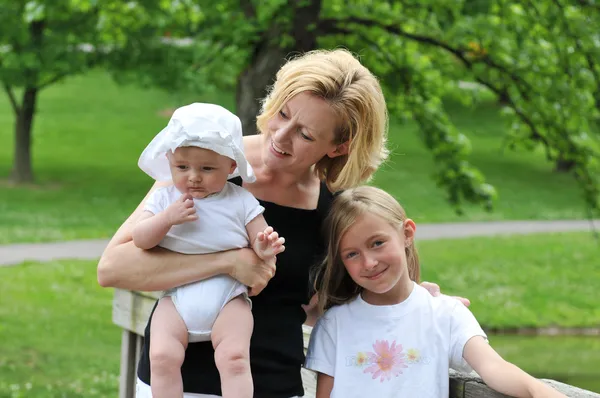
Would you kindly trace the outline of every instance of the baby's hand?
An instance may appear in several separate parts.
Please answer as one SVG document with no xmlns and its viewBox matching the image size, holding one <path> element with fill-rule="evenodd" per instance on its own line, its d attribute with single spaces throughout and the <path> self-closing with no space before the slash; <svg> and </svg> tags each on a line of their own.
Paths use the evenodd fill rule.
<svg viewBox="0 0 600 398">
<path fill-rule="evenodd" d="M 264 232 L 261 232 L 257 234 L 253 247 L 254 250 L 258 256 L 263 260 L 267 260 L 286 250 L 284 244 L 285 240 L 283 237 L 279 237 L 278 233 L 274 231 L 272 227 L 267 227 Z"/>
<path fill-rule="evenodd" d="M 192 221 L 196 221 L 198 218 L 194 205 L 193 199 L 191 195 L 187 193 L 185 193 L 175 202 L 170 205 L 165 211 L 165 215 L 170 225 L 177 225 Z"/>
</svg>

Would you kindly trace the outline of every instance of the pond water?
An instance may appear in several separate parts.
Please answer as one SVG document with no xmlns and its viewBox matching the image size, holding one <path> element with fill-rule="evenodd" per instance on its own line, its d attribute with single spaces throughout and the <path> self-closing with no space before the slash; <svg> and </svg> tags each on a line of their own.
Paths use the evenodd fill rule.
<svg viewBox="0 0 600 398">
<path fill-rule="evenodd" d="M 515 364 L 536 377 L 552 379 L 592 391 L 600 393 L 600 336 L 529 336 L 507 335 L 488 335 L 490 344 L 507 360 Z"/>
</svg>

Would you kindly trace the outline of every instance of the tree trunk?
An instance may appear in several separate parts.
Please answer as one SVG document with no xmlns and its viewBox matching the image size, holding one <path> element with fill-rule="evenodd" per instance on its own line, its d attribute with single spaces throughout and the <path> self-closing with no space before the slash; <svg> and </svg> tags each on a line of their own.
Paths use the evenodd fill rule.
<svg viewBox="0 0 600 398">
<path fill-rule="evenodd" d="M 556 161 L 554 171 L 560 173 L 567 173 L 571 171 L 572 171 L 575 166 L 575 161 L 567 159 L 566 159 L 561 155 L 560 154 L 558 158 Z"/>
<path fill-rule="evenodd" d="M 242 72 L 238 78 L 236 97 L 236 113 L 241 118 L 244 135 L 252 135 L 257 133 L 256 118 L 260 111 L 261 101 L 266 95 L 268 87 L 274 82 L 275 76 L 280 67 L 285 63 L 285 57 L 291 53 L 302 53 L 316 48 L 317 42 L 316 31 L 306 28 L 317 24 L 321 7 L 321 0 L 310 0 L 307 4 L 306 0 L 293 0 L 297 6 L 291 13 L 293 21 L 287 28 L 295 41 L 289 48 L 281 48 L 277 39 L 282 37 L 281 26 L 273 25 L 269 30 L 263 33 L 263 39 L 257 45 L 249 66 Z"/>
<path fill-rule="evenodd" d="M 277 44 L 269 43 L 264 43 L 256 52 L 249 66 L 242 72 L 238 78 L 236 96 L 236 112 L 242 122 L 242 126 L 244 135 L 252 135 L 257 133 L 256 118 L 259 113 L 261 104 L 260 102 L 266 95 L 267 89 L 273 82 L 276 73 L 285 60 L 286 51 L 280 48 Z"/>
<path fill-rule="evenodd" d="M 12 172 L 11 173 L 11 180 L 17 183 L 29 182 L 33 181 L 33 176 L 31 158 L 32 127 L 37 97 L 38 89 L 29 87 L 24 91 L 22 104 L 16 116 L 15 129 L 15 154 Z"/>
</svg>

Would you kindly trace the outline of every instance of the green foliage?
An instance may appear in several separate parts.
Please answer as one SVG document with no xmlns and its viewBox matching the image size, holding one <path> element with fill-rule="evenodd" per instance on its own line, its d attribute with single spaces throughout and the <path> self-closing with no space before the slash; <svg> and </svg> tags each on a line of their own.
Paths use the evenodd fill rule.
<svg viewBox="0 0 600 398">
<path fill-rule="evenodd" d="M 443 101 L 461 80 L 481 87 L 460 99 L 466 104 L 476 105 L 483 92 L 491 93 L 502 107 L 508 130 L 504 138 L 507 147 L 513 149 L 543 150 L 549 162 L 560 161 L 570 165 L 589 209 L 596 211 L 600 208 L 600 41 L 597 34 L 600 23 L 600 7 L 593 0 L 550 0 L 515 3 L 508 0 L 438 0 L 393 2 L 385 0 L 269 1 L 227 0 L 216 2 L 205 0 L 142 0 L 133 2 L 81 0 L 50 0 L 24 1 L 0 0 L 0 80 L 8 87 L 30 84 L 40 88 L 100 63 L 109 67 L 119 81 L 136 81 L 176 92 L 188 90 L 205 93 L 209 90 L 232 90 L 241 74 L 254 64 L 258 51 L 266 46 L 276 45 L 292 52 L 314 42 L 306 38 L 319 37 L 318 46 L 329 48 L 344 46 L 359 54 L 362 60 L 383 82 L 391 114 L 416 121 L 424 145 L 429 149 L 436 163 L 433 176 L 437 184 L 446 191 L 449 202 L 459 211 L 466 202 L 478 203 L 490 209 L 496 196 L 495 190 L 468 160 L 470 136 L 453 125 Z"/>
<path fill-rule="evenodd" d="M 548 161 L 562 160 L 573 164 L 573 174 L 579 183 L 589 208 L 597 210 L 599 206 L 600 146 L 598 136 L 598 121 L 600 117 L 600 41 L 596 35 L 600 23 L 600 7 L 590 0 L 577 1 L 549 0 L 516 4 L 507 0 L 477 1 L 410 1 L 402 2 L 353 0 L 305 1 L 290 3 L 277 0 L 257 2 L 228 0 L 216 4 L 204 0 L 192 2 L 200 10 L 193 26 L 179 32 L 184 36 L 193 38 L 179 72 L 173 72 L 163 81 L 165 66 L 159 62 L 151 67 L 163 87 L 220 87 L 234 86 L 233 77 L 252 65 L 254 53 L 266 43 L 277 43 L 284 48 L 293 50 L 295 43 L 312 34 L 318 35 L 320 47 L 332 48 L 343 46 L 359 54 L 364 62 L 383 82 L 391 113 L 417 121 L 423 142 L 430 150 L 437 165 L 434 175 L 437 184 L 447 192 L 449 201 L 459 210 L 465 201 L 479 203 L 490 209 L 496 195 L 495 190 L 467 160 L 470 149 L 469 138 L 452 124 L 442 101 L 461 79 L 492 93 L 503 107 L 508 130 L 505 141 L 508 148 L 544 149 Z M 480 96 L 474 93 L 461 98 L 467 104 L 476 104 Z M 169 58 L 171 66 L 178 61 Z"/>
<path fill-rule="evenodd" d="M 152 185 L 152 180 L 137 167 L 137 159 L 152 137 L 168 123 L 169 110 L 192 101 L 221 103 L 229 109 L 234 109 L 234 94 L 228 91 L 207 95 L 178 92 L 176 97 L 157 89 L 141 89 L 135 85 L 118 85 L 101 69 L 83 75 L 65 79 L 63 83 L 48 88 L 40 94 L 36 124 L 36 137 L 32 146 L 37 172 L 35 185 L 13 186 L 2 182 L 2 176 L 8 175 L 12 156 L 13 137 L 10 127 L 15 120 L 6 97 L 0 97 L 0 153 L 0 244 L 40 241 L 57 241 L 110 237 L 139 203 Z M 464 205 L 465 213 L 458 217 L 429 177 L 435 171 L 435 164 L 418 136 L 419 127 L 414 121 L 391 120 L 389 146 L 393 149 L 389 162 L 377 172 L 374 183 L 399 199 L 411 218 L 418 223 L 528 219 L 581 219 L 586 217 L 575 181 L 565 174 L 555 175 L 540 153 L 502 151 L 503 126 L 495 102 L 486 102 L 471 110 L 454 102 L 447 105 L 451 120 L 460 131 L 472 138 L 473 151 L 468 158 L 503 195 L 498 199 L 494 213 L 490 213 L 475 205 Z"/>
</svg>

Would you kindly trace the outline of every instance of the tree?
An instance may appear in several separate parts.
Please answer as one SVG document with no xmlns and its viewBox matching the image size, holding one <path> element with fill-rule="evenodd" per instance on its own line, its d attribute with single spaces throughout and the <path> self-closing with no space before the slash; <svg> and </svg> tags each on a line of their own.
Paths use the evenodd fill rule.
<svg viewBox="0 0 600 398">
<path fill-rule="evenodd" d="M 436 182 L 447 192 L 449 202 L 458 208 L 465 201 L 491 206 L 495 193 L 479 172 L 466 161 L 471 142 L 451 122 L 444 108 L 443 98 L 462 80 L 484 87 L 497 97 L 507 121 L 507 141 L 512 148 L 543 149 L 549 161 L 568 166 L 580 185 L 590 210 L 600 209 L 600 145 L 599 141 L 600 99 L 600 39 L 596 30 L 600 25 L 600 6 L 593 0 L 547 0 L 516 3 L 508 0 L 368 0 L 264 0 L 222 0 L 216 3 L 208 0 L 125 2 L 155 17 L 134 19 L 132 34 L 118 36 L 117 49 L 108 55 L 107 62 L 120 78 L 133 75 L 145 82 L 176 90 L 183 88 L 204 90 L 208 87 L 236 89 L 237 111 L 247 133 L 255 133 L 255 119 L 267 87 L 286 57 L 314 48 L 343 46 L 361 55 L 361 61 L 381 79 L 391 113 L 396 117 L 412 119 L 419 125 L 422 138 L 436 161 Z M 478 90 L 462 98 L 467 104 L 479 101 Z M 176 38 L 191 38 L 182 46 Z M 147 40 L 169 35 L 169 40 Z"/>
<path fill-rule="evenodd" d="M 10 178 L 17 183 L 33 181 L 31 154 L 32 131 L 38 96 L 41 90 L 66 78 L 83 72 L 107 62 L 109 53 L 118 53 L 124 43 L 135 37 L 143 37 L 147 40 L 154 40 L 143 30 L 148 26 L 147 21 L 152 20 L 154 25 L 164 14 L 164 8 L 150 1 L 143 5 L 115 0 L 42 0 L 32 1 L 0 0 L 0 84 L 7 95 L 15 115 L 15 141 L 14 162 Z"/>
<path fill-rule="evenodd" d="M 287 56 L 314 48 L 343 46 L 360 54 L 363 62 L 382 80 L 391 113 L 397 117 L 410 118 L 418 123 L 424 143 L 431 151 L 438 167 L 435 178 L 457 209 L 463 201 L 481 203 L 489 207 L 495 195 L 494 189 L 485 182 L 483 176 L 465 160 L 471 148 L 468 138 L 456 129 L 445 112 L 443 98 L 462 80 L 476 84 L 495 94 L 509 125 L 507 140 L 511 148 L 543 149 L 549 161 L 555 162 L 557 167 L 568 166 L 578 180 L 590 209 L 599 210 L 600 147 L 598 133 L 600 113 L 600 41 L 596 30 L 600 25 L 600 7 L 592 0 L 550 0 L 515 3 L 508 0 L 427 0 L 423 1 L 307 0 L 282 1 L 225 0 L 216 4 L 203 0 L 187 2 L 197 8 L 194 23 L 186 23 L 179 33 L 194 40 L 188 52 L 188 62 L 181 73 L 181 86 L 192 84 L 237 87 L 237 114 L 242 118 L 246 133 L 255 133 L 255 119 L 266 88 L 273 80 L 274 74 Z M 463 97 L 466 104 L 479 101 L 477 90 Z M 217 73 L 224 64 L 227 73 Z M 238 80 L 232 85 L 232 71 Z"/>
</svg>

